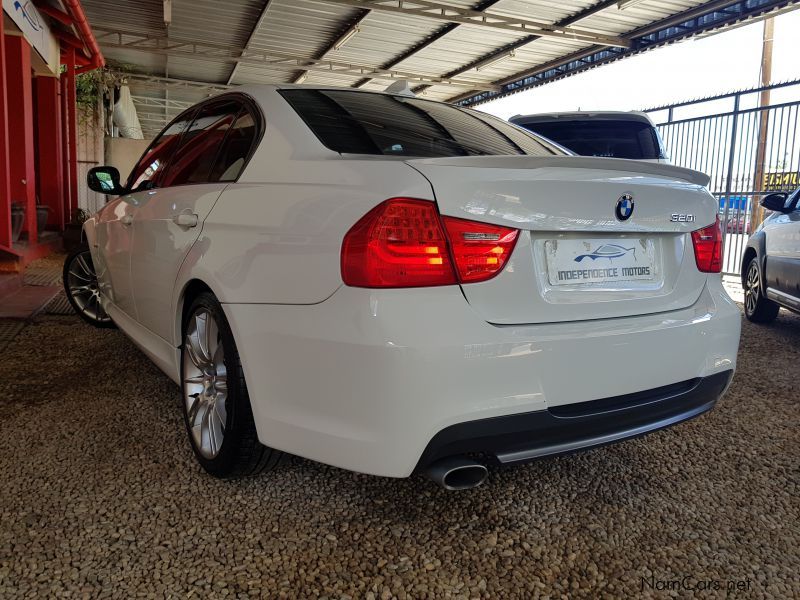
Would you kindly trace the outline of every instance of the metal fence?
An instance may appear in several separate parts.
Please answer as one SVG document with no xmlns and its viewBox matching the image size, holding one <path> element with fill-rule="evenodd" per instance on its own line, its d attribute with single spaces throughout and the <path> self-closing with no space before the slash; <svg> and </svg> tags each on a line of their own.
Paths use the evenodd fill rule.
<svg viewBox="0 0 800 600">
<path fill-rule="evenodd" d="M 800 80 L 646 110 L 657 125 L 673 164 L 702 171 L 711 177 L 709 189 L 719 201 L 719 211 L 725 237 L 723 273 L 739 274 L 743 254 L 749 234 L 763 219 L 763 211 L 759 203 L 764 195 L 777 191 L 792 191 L 800 186 L 800 122 L 797 117 L 800 110 Z"/>
</svg>

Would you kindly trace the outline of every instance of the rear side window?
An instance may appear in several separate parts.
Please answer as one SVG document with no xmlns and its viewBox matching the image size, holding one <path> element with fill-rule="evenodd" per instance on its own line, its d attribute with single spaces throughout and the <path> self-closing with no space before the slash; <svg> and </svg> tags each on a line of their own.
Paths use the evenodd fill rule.
<svg viewBox="0 0 800 600">
<path fill-rule="evenodd" d="M 211 172 L 220 147 L 223 143 L 241 108 L 241 104 L 237 100 L 208 104 L 201 108 L 191 125 L 185 133 L 182 140 L 159 185 L 165 187 L 212 181 Z"/>
<path fill-rule="evenodd" d="M 253 115 L 248 110 L 243 109 L 232 126 L 219 152 L 211 177 L 211 181 L 235 181 L 241 173 L 255 143 L 257 134 L 257 123 Z"/>
<path fill-rule="evenodd" d="M 626 159 L 660 159 L 665 157 L 662 151 L 657 132 L 650 124 L 640 121 L 601 119 L 588 119 L 586 120 L 557 120 L 535 123 L 519 123 L 522 127 L 556 142 L 579 155 L 588 156 L 621 158 Z"/>
<path fill-rule="evenodd" d="M 409 97 L 354 91 L 297 89 L 280 91 L 284 97 L 326 147 L 340 153 L 426 157 L 470 156 L 479 155 L 523 155 L 546 156 L 564 153 L 547 142 L 492 117 L 446 104 Z"/>
</svg>

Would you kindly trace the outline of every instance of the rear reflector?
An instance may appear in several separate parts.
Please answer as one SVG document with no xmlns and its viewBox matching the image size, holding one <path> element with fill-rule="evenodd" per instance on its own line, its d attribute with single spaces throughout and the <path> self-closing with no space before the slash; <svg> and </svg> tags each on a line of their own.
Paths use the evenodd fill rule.
<svg viewBox="0 0 800 600">
<path fill-rule="evenodd" d="M 394 198 L 385 201 L 370 211 L 355 224 L 345 236 L 341 254 L 342 281 L 351 286 L 375 288 L 435 286 L 484 281 L 491 278 L 503 269 L 513 249 L 518 234 L 517 230 L 466 220 L 447 217 L 441 219 L 434 203 L 430 201 L 405 198 Z"/>
<path fill-rule="evenodd" d="M 721 272 L 722 254 L 722 234 L 720 224 L 719 217 L 717 216 L 714 224 L 691 233 L 697 267 L 700 272 L 717 273 Z"/>
</svg>

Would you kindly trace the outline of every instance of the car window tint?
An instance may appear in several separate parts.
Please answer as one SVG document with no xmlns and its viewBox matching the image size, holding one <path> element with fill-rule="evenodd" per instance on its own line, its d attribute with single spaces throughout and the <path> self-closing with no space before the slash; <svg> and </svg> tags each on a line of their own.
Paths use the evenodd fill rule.
<svg viewBox="0 0 800 600">
<path fill-rule="evenodd" d="M 657 133 L 651 125 L 642 121 L 599 119 L 575 120 L 571 119 L 529 123 L 519 123 L 522 127 L 554 141 L 577 154 L 584 156 L 610 157 L 629 159 L 659 159 L 663 157 Z"/>
<path fill-rule="evenodd" d="M 226 138 L 219 152 L 211 177 L 211 181 L 235 181 L 239 176 L 250 154 L 256 138 L 257 130 L 257 124 L 253 115 L 245 109 L 237 118 Z"/>
<path fill-rule="evenodd" d="M 181 136 L 188 128 L 195 111 L 189 111 L 186 115 L 173 122 L 153 141 L 132 171 L 129 177 L 127 187 L 133 191 L 148 189 L 154 186 L 157 179 L 163 171 L 167 163 L 180 142 Z"/>
<path fill-rule="evenodd" d="M 208 104 L 201 109 L 185 134 L 159 185 L 163 187 L 197 183 L 211 182 L 211 171 L 219 149 L 242 106 L 237 100 Z"/>
<path fill-rule="evenodd" d="M 428 157 L 514 154 L 546 155 L 563 154 L 562 150 L 534 136 L 479 113 L 450 105 L 410 97 L 342 90 L 312 90 L 294 89 L 280 92 L 325 146 L 337 152 L 346 153 Z"/>
</svg>

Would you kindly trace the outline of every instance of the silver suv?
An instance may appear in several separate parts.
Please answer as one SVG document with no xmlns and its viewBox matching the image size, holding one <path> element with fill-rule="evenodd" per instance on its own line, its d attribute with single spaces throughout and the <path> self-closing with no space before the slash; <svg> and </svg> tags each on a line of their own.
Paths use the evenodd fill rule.
<svg viewBox="0 0 800 600">
<path fill-rule="evenodd" d="M 604 112 L 579 112 L 520 115 L 510 118 L 511 122 L 557 143 L 578 155 L 641 160 L 665 163 L 669 162 L 662 140 L 654 124 L 646 114 L 637 112 L 608 111 Z"/>
<path fill-rule="evenodd" d="M 800 313 L 800 188 L 791 194 L 776 193 L 766 196 L 761 203 L 763 207 L 772 212 L 749 238 L 742 265 L 742 283 L 745 293 L 745 315 L 752 322 L 765 323 L 774 321 L 781 307 Z"/>
</svg>

